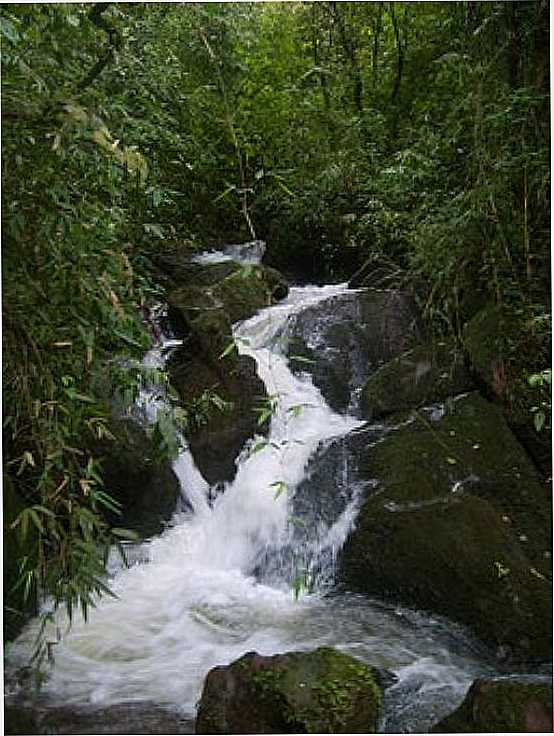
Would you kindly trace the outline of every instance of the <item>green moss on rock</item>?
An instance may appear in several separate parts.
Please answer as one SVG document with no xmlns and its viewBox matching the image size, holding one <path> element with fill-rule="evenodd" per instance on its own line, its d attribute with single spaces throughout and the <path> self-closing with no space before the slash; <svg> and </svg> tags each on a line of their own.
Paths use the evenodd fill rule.
<svg viewBox="0 0 554 736">
<path fill-rule="evenodd" d="M 500 410 L 476 394 L 459 397 L 439 422 L 423 411 L 404 417 L 379 444 L 368 448 L 361 462 L 364 476 L 379 479 L 379 490 L 364 502 L 356 526 L 343 549 L 342 566 L 346 582 L 352 589 L 372 595 L 377 594 L 440 613 L 471 627 L 480 638 L 496 648 L 501 657 L 516 659 L 547 659 L 551 650 L 550 506 L 536 473 L 502 418 Z"/>
<path fill-rule="evenodd" d="M 377 418 L 394 412 L 423 406 L 472 389 L 473 383 L 463 363 L 463 357 L 453 340 L 444 340 L 433 344 L 416 346 L 381 367 L 368 378 L 362 389 L 361 405 L 363 416 Z"/>
<path fill-rule="evenodd" d="M 171 309 L 178 314 L 189 328 L 196 331 L 193 324 L 198 315 L 207 310 L 221 310 L 232 323 L 248 318 L 261 309 L 285 297 L 288 292 L 288 286 L 282 276 L 277 271 L 263 266 L 253 265 L 243 266 L 231 262 L 207 266 L 193 266 L 187 284 L 169 293 L 168 302 Z"/>
<path fill-rule="evenodd" d="M 503 333 L 507 332 L 501 309 L 493 305 L 488 305 L 477 313 L 466 326 L 464 337 L 464 347 L 468 355 L 472 369 L 485 384 L 492 386 L 495 368 L 503 358 Z"/>
<path fill-rule="evenodd" d="M 320 648 L 311 652 L 295 652 L 265 658 L 255 653 L 249 653 L 227 667 L 218 667 L 211 671 L 206 679 L 198 713 L 196 733 L 371 733 L 376 731 L 381 711 L 381 694 L 374 672 L 358 660 L 329 648 Z"/>
<path fill-rule="evenodd" d="M 553 733 L 552 682 L 513 678 L 479 679 L 473 683 L 459 708 L 432 728 L 432 733 L 465 733 L 470 732 L 503 733 Z"/>
</svg>

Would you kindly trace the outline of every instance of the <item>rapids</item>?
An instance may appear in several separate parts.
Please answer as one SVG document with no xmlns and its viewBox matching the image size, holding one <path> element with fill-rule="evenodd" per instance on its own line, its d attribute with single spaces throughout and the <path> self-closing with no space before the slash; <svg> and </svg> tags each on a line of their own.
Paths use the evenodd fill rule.
<svg viewBox="0 0 554 736">
<path fill-rule="evenodd" d="M 317 577 L 314 570 L 331 566 L 354 521 L 361 489 L 350 486 L 345 468 L 343 503 L 330 521 L 303 536 L 296 533 L 301 520 L 292 517 L 292 502 L 299 487 L 305 488 L 323 450 L 342 437 L 359 430 L 362 423 L 352 415 L 335 413 L 329 408 L 307 373 L 292 374 L 287 359 L 287 320 L 307 307 L 326 299 L 330 304 L 346 290 L 345 284 L 321 287 L 292 288 L 288 299 L 235 326 L 235 338 L 240 351 L 253 357 L 275 407 L 267 443 L 255 437 L 237 461 L 237 477 L 210 501 L 210 490 L 185 448 L 174 464 L 188 508 L 176 513 L 164 533 L 130 549 L 131 566 L 112 563 L 111 586 L 118 598 L 101 598 L 86 623 L 77 618 L 69 629 L 61 613 L 56 617 L 62 640 L 54 647 L 54 663 L 42 688 L 42 707 L 69 706 L 77 709 L 149 701 L 168 706 L 193 719 L 204 677 L 210 668 L 230 662 L 250 650 L 266 654 L 330 645 L 395 674 L 398 680 L 387 692 L 384 731 L 421 731 L 457 707 L 474 677 L 493 671 L 484 653 L 461 629 L 442 619 L 341 592 L 332 588 L 333 569 Z M 8 651 L 6 677 L 11 696 L 22 696 L 14 674 L 26 664 L 38 624 L 32 621 Z M 164 351 L 157 347 L 145 358 L 151 366 L 160 362 Z M 280 562 L 283 549 L 293 550 Z"/>
</svg>

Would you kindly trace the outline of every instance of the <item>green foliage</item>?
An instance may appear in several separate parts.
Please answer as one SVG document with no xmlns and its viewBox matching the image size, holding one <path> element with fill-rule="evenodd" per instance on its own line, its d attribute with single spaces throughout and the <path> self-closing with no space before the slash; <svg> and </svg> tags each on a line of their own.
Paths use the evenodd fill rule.
<svg viewBox="0 0 554 736">
<path fill-rule="evenodd" d="M 2 31 L 5 39 L 2 58 L 3 126 L 2 250 L 3 284 L 3 416 L 4 472 L 12 479 L 25 506 L 11 524 L 28 553 L 22 557 L 17 584 L 29 599 L 37 593 L 52 598 L 54 607 L 65 606 L 70 619 L 78 608 L 85 617 L 99 595 L 109 592 L 104 564 L 114 538 L 104 517 L 104 511 L 119 513 L 119 505 L 105 486 L 92 448 L 97 440 L 109 437 L 109 402 L 124 371 L 115 369 L 125 357 L 140 355 L 149 344 L 149 338 L 137 315 L 137 306 L 155 291 L 135 254 L 132 214 L 143 195 L 148 166 L 140 153 L 119 141 L 93 109 L 72 100 L 88 65 L 93 63 L 100 34 L 85 6 L 4 6 Z M 114 22 L 123 16 L 116 8 L 109 11 Z"/>
<path fill-rule="evenodd" d="M 530 387 L 535 390 L 536 395 L 540 400 L 538 404 L 531 407 L 531 411 L 533 415 L 534 426 L 537 432 L 540 432 L 545 426 L 551 422 L 551 395 L 552 373 L 551 369 L 545 369 L 538 373 L 529 375 L 527 380 Z"/>
<path fill-rule="evenodd" d="M 551 360 L 550 259 L 549 49 L 547 4 L 538 0 L 525 3 L 408 3 L 6 4 L 0 12 L 2 47 L 2 164 L 4 448 L 5 469 L 26 504 L 13 526 L 32 548 L 22 564 L 20 582 L 30 596 L 35 588 L 73 609 L 88 606 L 103 589 L 103 560 L 112 537 L 101 512 L 114 505 L 89 448 L 95 439 L 109 438 L 109 403 L 125 411 L 145 381 L 129 363 L 147 348 L 150 339 L 137 316 L 137 307 L 160 294 L 150 275 L 157 252 L 191 238 L 233 241 L 256 234 L 269 242 L 267 260 L 296 277 L 312 280 L 346 279 L 371 256 L 396 265 L 437 331 L 463 335 L 466 323 L 486 304 L 495 303 L 505 316 L 497 348 L 504 373 L 496 377 L 512 414 L 532 415 L 537 431 L 550 425 L 550 396 L 544 370 Z M 161 414 L 152 432 L 158 453 L 175 454 L 177 427 L 202 424 L 210 410 L 226 410 L 218 395 L 208 391 L 182 413 Z M 260 427 L 274 414 L 278 397 L 271 397 L 257 412 Z M 292 407 L 287 417 L 292 420 L 302 409 Z"/>
</svg>

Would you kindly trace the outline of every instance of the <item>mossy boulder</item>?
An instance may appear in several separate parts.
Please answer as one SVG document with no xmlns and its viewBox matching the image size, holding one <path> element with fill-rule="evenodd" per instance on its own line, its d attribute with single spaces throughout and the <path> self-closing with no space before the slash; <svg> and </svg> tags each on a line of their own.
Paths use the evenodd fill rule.
<svg viewBox="0 0 554 736">
<path fill-rule="evenodd" d="M 330 648 L 320 648 L 311 652 L 295 652 L 267 657 L 250 652 L 228 666 L 216 667 L 208 673 L 199 706 L 195 733 L 217 734 L 241 733 L 376 733 L 381 711 L 381 693 L 375 671 L 353 658 Z"/>
<path fill-rule="evenodd" d="M 232 337 L 218 330 L 213 320 L 210 329 L 206 329 L 200 339 L 197 335 L 183 348 L 175 351 L 167 365 L 173 385 L 187 406 L 201 406 L 208 392 L 225 402 L 228 408 L 220 411 L 213 403 L 207 412 L 199 415 L 199 420 L 187 433 L 188 444 L 197 466 L 204 477 L 211 485 L 232 480 L 236 472 L 236 459 L 247 440 L 267 428 L 257 424 L 256 406 L 266 397 L 265 386 L 257 374 L 255 361 L 248 356 L 239 355 L 236 348 L 220 360 L 223 345 Z M 207 318 L 201 318 L 204 323 L 208 322 Z"/>
<path fill-rule="evenodd" d="M 537 328 L 533 320 L 527 320 L 498 305 L 488 304 L 475 314 L 465 327 L 463 343 L 471 370 L 485 395 L 494 399 L 500 404 L 511 427 L 545 478 L 552 477 L 552 443 L 551 430 L 547 423 L 541 432 L 534 428 L 534 410 L 541 402 L 550 403 L 550 386 L 538 390 L 528 385 L 528 375 L 542 371 L 550 365 L 551 341 L 550 333 Z"/>
<path fill-rule="evenodd" d="M 526 454 L 511 433 L 499 409 L 475 393 L 452 399 L 444 410 L 423 410 L 391 418 L 390 429 L 383 439 L 366 449 L 359 463 L 362 474 L 369 479 L 377 479 L 377 490 L 364 501 L 355 528 L 344 546 L 341 564 L 343 579 L 350 589 L 403 602 L 446 616 L 469 627 L 505 661 L 539 661 L 550 658 L 552 625 L 551 596 L 551 505 Z"/>
<path fill-rule="evenodd" d="M 222 310 L 231 323 L 248 318 L 260 309 L 286 297 L 288 290 L 288 285 L 281 275 L 273 269 L 258 265 L 242 265 L 229 261 L 210 265 L 192 264 L 186 285 L 169 293 L 168 302 L 172 314 L 176 314 L 191 327 L 198 314 L 206 310 Z"/>
<path fill-rule="evenodd" d="M 363 386 L 361 400 L 362 416 L 369 418 L 379 418 L 393 412 L 416 408 L 440 401 L 473 388 L 473 381 L 464 365 L 463 356 L 453 340 L 444 340 L 426 345 L 419 345 L 403 353 L 371 374 Z"/>
<path fill-rule="evenodd" d="M 500 307 L 493 305 L 488 305 L 479 311 L 465 326 L 464 337 L 464 347 L 468 356 L 471 368 L 480 381 L 488 387 L 492 394 L 498 394 L 503 389 L 500 385 L 503 356 L 503 342 L 510 328 Z"/>
<path fill-rule="evenodd" d="M 257 403 L 266 397 L 265 384 L 258 378 L 254 359 L 239 354 L 233 343 L 232 324 L 251 316 L 260 309 L 287 296 L 288 286 L 280 274 L 272 269 L 256 265 L 243 266 L 231 261 L 213 264 L 191 264 L 191 272 L 197 274 L 194 282 L 171 292 L 168 298 L 171 318 L 186 336 L 184 348 L 175 351 L 168 364 L 171 381 L 186 405 L 199 404 L 208 392 L 213 392 L 228 405 L 228 410 L 223 412 L 214 409 L 189 429 L 187 439 L 198 468 L 210 484 L 232 480 L 236 471 L 235 461 L 246 441 L 262 430 L 258 425 L 255 411 Z"/>
<path fill-rule="evenodd" d="M 142 536 L 149 536 L 159 533 L 176 508 L 180 494 L 180 485 L 169 460 L 156 457 L 153 444 L 145 428 L 129 417 L 110 420 L 110 430 L 115 439 L 98 441 L 90 448 L 93 455 L 100 460 L 103 478 L 107 492 L 122 505 L 122 516 L 112 513 L 108 513 L 108 519 L 114 526 L 130 528 Z"/>
<path fill-rule="evenodd" d="M 471 686 L 463 702 L 457 710 L 430 729 L 432 733 L 523 733 L 527 732 L 538 733 L 553 733 L 552 681 L 545 678 L 529 677 L 509 677 L 511 678 L 478 679 Z"/>
</svg>

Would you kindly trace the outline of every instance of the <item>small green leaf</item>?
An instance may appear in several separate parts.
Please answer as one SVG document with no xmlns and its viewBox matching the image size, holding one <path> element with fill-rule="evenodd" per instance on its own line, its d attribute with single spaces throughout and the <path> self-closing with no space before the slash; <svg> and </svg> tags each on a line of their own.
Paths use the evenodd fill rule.
<svg viewBox="0 0 554 736">
<path fill-rule="evenodd" d="M 232 191 L 236 191 L 237 187 L 233 185 L 229 185 L 221 194 L 216 197 L 213 201 L 214 204 L 220 200 L 224 198 L 229 195 Z"/>
<path fill-rule="evenodd" d="M 290 357 L 289 355 L 289 360 L 293 360 L 300 363 L 309 364 L 314 364 L 317 362 L 316 361 L 307 357 L 299 355 L 291 355 Z"/>
<path fill-rule="evenodd" d="M 11 43 L 16 44 L 20 38 L 15 26 L 12 22 L 5 18 L 0 18 L 0 33 L 4 38 L 8 39 Z"/>
<path fill-rule="evenodd" d="M 163 239 L 165 238 L 165 236 L 161 225 L 154 223 L 144 223 L 143 228 L 146 233 L 150 235 L 153 235 L 158 238 Z"/>
<path fill-rule="evenodd" d="M 224 350 L 219 356 L 220 360 L 224 358 L 228 355 L 236 348 L 236 344 L 234 340 L 232 340 L 227 346 Z"/>
<path fill-rule="evenodd" d="M 254 445 L 250 450 L 250 455 L 256 454 L 268 446 L 268 442 L 267 441 L 262 439 L 262 440 L 257 441 Z"/>
<path fill-rule="evenodd" d="M 288 490 L 287 484 L 283 481 L 276 481 L 270 484 L 270 488 L 275 489 L 275 499 L 277 499 L 280 495 Z"/>
<path fill-rule="evenodd" d="M 446 461 L 450 464 L 453 465 L 457 464 L 457 460 L 455 458 L 451 457 L 446 457 Z"/>
<path fill-rule="evenodd" d="M 534 415 L 534 426 L 536 431 L 539 432 L 541 431 L 545 423 L 546 417 L 544 411 L 538 410 Z"/>
<path fill-rule="evenodd" d="M 139 535 L 135 531 L 128 529 L 115 527 L 111 529 L 111 533 L 115 536 L 122 539 L 135 542 L 139 540 Z"/>
</svg>

